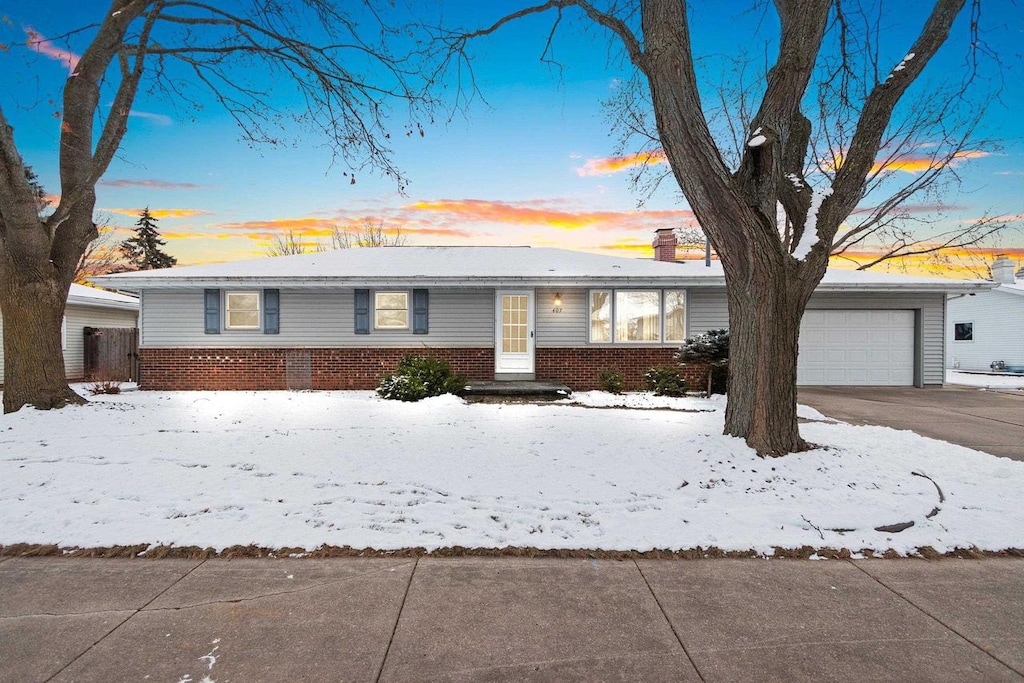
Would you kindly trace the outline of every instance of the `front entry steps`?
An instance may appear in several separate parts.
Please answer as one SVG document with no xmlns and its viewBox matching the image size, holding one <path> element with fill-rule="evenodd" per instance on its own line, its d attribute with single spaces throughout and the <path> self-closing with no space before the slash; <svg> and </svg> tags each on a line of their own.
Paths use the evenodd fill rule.
<svg viewBox="0 0 1024 683">
<path fill-rule="evenodd" d="M 522 380 L 512 381 L 473 381 L 468 383 L 462 397 L 469 402 L 519 402 L 548 401 L 568 398 L 572 393 L 569 387 L 561 383 L 545 381 L 526 381 Z"/>
</svg>

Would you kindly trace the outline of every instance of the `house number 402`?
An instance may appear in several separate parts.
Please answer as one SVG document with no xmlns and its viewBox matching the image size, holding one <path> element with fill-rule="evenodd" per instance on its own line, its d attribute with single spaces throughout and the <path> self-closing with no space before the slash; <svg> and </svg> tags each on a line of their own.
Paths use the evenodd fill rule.
<svg viewBox="0 0 1024 683">
<path fill-rule="evenodd" d="M 554 307 L 550 310 L 552 310 L 552 313 L 561 313 L 563 309 L 561 308 L 563 307 Z"/>
</svg>

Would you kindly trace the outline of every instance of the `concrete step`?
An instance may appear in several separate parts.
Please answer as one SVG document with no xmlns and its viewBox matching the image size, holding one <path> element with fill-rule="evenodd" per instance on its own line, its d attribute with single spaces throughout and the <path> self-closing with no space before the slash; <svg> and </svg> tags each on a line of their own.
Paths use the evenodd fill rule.
<svg viewBox="0 0 1024 683">
<path fill-rule="evenodd" d="M 519 401 L 532 400 L 557 400 L 571 396 L 571 389 L 567 386 L 558 382 L 516 380 L 518 381 L 475 381 L 469 382 L 462 396 L 468 401 L 474 401 L 515 400 Z"/>
</svg>

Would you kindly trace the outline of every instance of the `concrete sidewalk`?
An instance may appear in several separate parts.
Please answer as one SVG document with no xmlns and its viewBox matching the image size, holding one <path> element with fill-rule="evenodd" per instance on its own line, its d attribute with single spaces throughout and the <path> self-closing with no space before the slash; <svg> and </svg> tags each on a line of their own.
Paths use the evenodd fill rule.
<svg viewBox="0 0 1024 683">
<path fill-rule="evenodd" d="M 1024 669 L 1024 560 L 769 561 L 765 560 L 632 561 L 527 559 L 135 560 L 42 558 L 0 560 L 0 681 L 219 681 L 626 680 L 665 681 L 921 680 L 925 681 L 1022 680 Z"/>
</svg>

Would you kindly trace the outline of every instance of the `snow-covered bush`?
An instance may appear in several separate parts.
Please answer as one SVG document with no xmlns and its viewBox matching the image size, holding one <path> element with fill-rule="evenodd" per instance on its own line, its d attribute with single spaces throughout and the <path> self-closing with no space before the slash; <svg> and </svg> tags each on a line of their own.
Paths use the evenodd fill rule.
<svg viewBox="0 0 1024 683">
<path fill-rule="evenodd" d="M 424 398 L 450 393 L 456 395 L 462 392 L 465 386 L 465 378 L 455 373 L 446 361 L 430 356 L 413 356 L 407 355 L 400 359 L 395 372 L 383 375 L 376 391 L 381 398 L 405 401 L 418 401 Z"/>
<path fill-rule="evenodd" d="M 683 345 L 676 354 L 676 358 L 683 366 L 691 363 L 705 365 L 708 369 L 708 380 L 707 393 L 725 393 L 727 386 L 729 350 L 729 332 L 725 329 L 713 330 L 685 339 Z"/>
<path fill-rule="evenodd" d="M 656 366 L 645 372 L 644 379 L 645 388 L 659 396 L 684 396 L 688 385 L 677 368 L 670 366 Z"/>
</svg>

